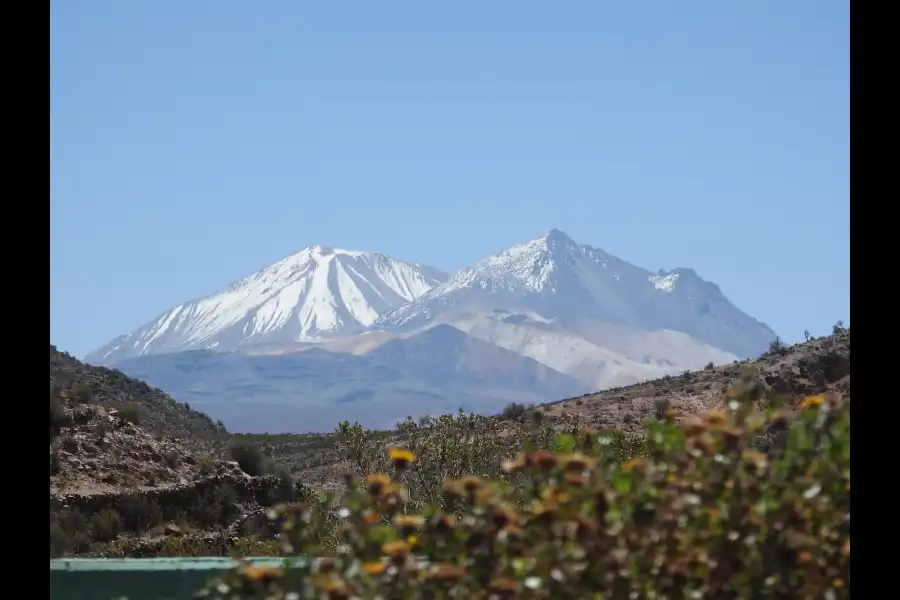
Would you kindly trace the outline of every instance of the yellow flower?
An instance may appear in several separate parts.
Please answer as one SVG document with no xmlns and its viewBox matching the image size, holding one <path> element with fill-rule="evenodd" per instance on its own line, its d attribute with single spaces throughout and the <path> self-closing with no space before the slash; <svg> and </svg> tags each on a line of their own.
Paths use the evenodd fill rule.
<svg viewBox="0 0 900 600">
<path fill-rule="evenodd" d="M 555 454 L 544 451 L 534 452 L 531 457 L 533 464 L 542 469 L 546 470 L 550 470 L 556 467 L 559 463 L 559 457 Z"/>
<path fill-rule="evenodd" d="M 380 473 L 376 474 L 370 474 L 366 476 L 366 481 L 368 488 L 368 492 L 373 496 L 380 496 L 386 492 L 391 486 L 391 479 L 385 474 Z"/>
<path fill-rule="evenodd" d="M 843 588 L 845 584 L 845 582 L 840 578 L 835 578 L 832 583 L 833 587 L 838 588 Z"/>
<path fill-rule="evenodd" d="M 397 469 L 403 469 L 416 459 L 416 455 L 412 452 L 406 449 L 389 449 L 389 455 L 391 460 Z"/>
<path fill-rule="evenodd" d="M 371 509 L 367 509 L 363 511 L 361 516 L 364 523 L 368 524 L 372 524 L 377 523 L 380 519 L 380 515 L 375 511 Z"/>
<path fill-rule="evenodd" d="M 452 493 L 459 494 L 473 494 L 486 486 L 487 482 L 482 478 L 478 476 L 472 475 L 460 479 L 446 480 L 443 485 L 444 489 Z"/>
<path fill-rule="evenodd" d="M 719 409 L 713 409 L 708 412 L 706 416 L 706 421 L 713 425 L 718 425 L 724 423 L 727 417 L 726 413 Z"/>
<path fill-rule="evenodd" d="M 502 529 L 508 525 L 513 525 L 518 521 L 518 516 L 515 510 L 502 506 L 498 506 L 493 509 L 492 518 L 494 524 L 498 529 Z"/>
<path fill-rule="evenodd" d="M 557 504 L 551 501 L 544 501 L 546 502 L 535 503 L 532 510 L 535 522 L 544 524 L 548 524 L 556 518 L 559 512 L 559 508 Z"/>
<path fill-rule="evenodd" d="M 424 526 L 424 518 L 417 515 L 398 515 L 393 520 L 393 524 L 402 532 L 407 533 L 420 529 Z"/>
<path fill-rule="evenodd" d="M 268 567 L 262 566 L 258 567 L 254 566 L 247 566 L 243 571 L 243 576 L 250 581 L 271 581 L 281 577 L 283 573 L 282 569 L 274 567 Z"/>
<path fill-rule="evenodd" d="M 569 501 L 569 493 L 559 486 L 553 486 L 541 492 L 541 499 L 549 502 L 558 503 L 560 502 L 565 503 Z"/>
<path fill-rule="evenodd" d="M 400 540 L 393 541 L 385 542 L 382 546 L 382 551 L 387 555 L 394 558 L 403 557 L 407 555 L 410 550 L 410 546 L 406 541 Z"/>
<path fill-rule="evenodd" d="M 351 590 L 346 582 L 338 578 L 331 578 L 323 586 L 329 600 L 348 600 L 351 596 Z"/>
<path fill-rule="evenodd" d="M 701 433 L 709 428 L 709 424 L 705 421 L 695 416 L 691 416 L 682 422 L 682 427 L 690 434 L 697 434 Z"/>
<path fill-rule="evenodd" d="M 564 503 L 569 500 L 570 496 L 564 489 L 557 486 L 548 488 L 541 493 L 541 498 L 546 501 L 554 503 Z"/>
<path fill-rule="evenodd" d="M 814 395 L 806 397 L 801 404 L 800 408 L 803 410 L 811 408 L 820 406 L 825 400 L 825 396 L 820 394 L 821 395 Z"/>
<path fill-rule="evenodd" d="M 385 562 L 379 561 L 367 561 L 362 563 L 361 568 L 364 574 L 373 575 L 377 575 L 382 573 L 386 570 L 387 566 Z"/>
<path fill-rule="evenodd" d="M 593 469 L 596 465 L 596 461 L 594 458 L 580 454 L 573 454 L 563 458 L 563 468 L 569 472 L 580 472 Z"/>
<path fill-rule="evenodd" d="M 629 472 L 633 470 L 643 463 L 642 459 L 638 458 L 633 458 L 623 463 L 621 469 L 625 472 Z"/>
<path fill-rule="evenodd" d="M 565 473 L 563 478 L 566 483 L 579 487 L 583 487 L 587 485 L 590 480 L 581 473 L 567 472 L 569 473 Z"/>
<path fill-rule="evenodd" d="M 766 455 L 757 451 L 745 451 L 743 454 L 743 458 L 745 462 L 759 470 L 765 469 L 768 463 L 768 459 Z"/>
</svg>

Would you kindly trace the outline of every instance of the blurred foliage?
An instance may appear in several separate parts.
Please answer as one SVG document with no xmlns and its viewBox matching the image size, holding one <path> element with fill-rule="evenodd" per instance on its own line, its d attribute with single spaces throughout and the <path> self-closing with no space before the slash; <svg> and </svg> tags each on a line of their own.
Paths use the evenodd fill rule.
<svg viewBox="0 0 900 600">
<path fill-rule="evenodd" d="M 850 401 L 835 395 L 811 396 L 795 407 L 767 395 L 765 386 L 746 371 L 723 399 L 723 407 L 700 417 L 681 418 L 669 409 L 659 422 L 648 422 L 646 436 L 639 439 L 615 433 L 584 430 L 573 422 L 561 427 L 460 414 L 402 423 L 398 435 L 403 448 L 385 449 L 383 438 L 371 435 L 359 425 L 342 424 L 337 431 L 340 446 L 359 474 L 349 474 L 343 494 L 323 493 L 311 501 L 278 507 L 270 517 L 280 520 L 285 554 L 327 557 L 304 566 L 281 569 L 242 566 L 200 593 L 208 598 L 571 598 L 845 598 L 849 596 L 850 448 Z"/>
</svg>

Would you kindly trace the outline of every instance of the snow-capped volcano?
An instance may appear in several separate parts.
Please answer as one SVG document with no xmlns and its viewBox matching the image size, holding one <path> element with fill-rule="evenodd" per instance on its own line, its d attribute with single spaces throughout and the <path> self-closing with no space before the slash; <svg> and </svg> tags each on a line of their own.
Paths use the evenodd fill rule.
<svg viewBox="0 0 900 600">
<path fill-rule="evenodd" d="M 87 361 L 108 362 L 131 357 L 195 349 L 226 350 L 252 344 L 290 344 L 357 332 L 374 323 L 380 316 L 417 298 L 445 279 L 446 275 L 434 268 L 402 261 L 381 254 L 337 249 L 315 244 L 232 284 L 225 289 L 206 297 L 177 306 L 131 333 L 119 337 L 87 357 Z"/>
<path fill-rule="evenodd" d="M 726 299 L 717 286 L 705 281 L 690 269 L 654 272 L 633 265 L 601 250 L 578 244 L 560 230 L 552 230 L 538 238 L 510 247 L 459 272 L 413 301 L 378 319 L 373 327 L 390 330 L 411 331 L 436 322 L 452 323 L 456 318 L 499 311 L 539 316 L 567 330 L 581 334 L 585 329 L 596 330 L 595 323 L 607 323 L 631 329 L 652 332 L 665 330 L 684 333 L 698 340 L 736 356 L 754 356 L 764 351 L 775 336 L 771 329 L 740 311 Z"/>
</svg>

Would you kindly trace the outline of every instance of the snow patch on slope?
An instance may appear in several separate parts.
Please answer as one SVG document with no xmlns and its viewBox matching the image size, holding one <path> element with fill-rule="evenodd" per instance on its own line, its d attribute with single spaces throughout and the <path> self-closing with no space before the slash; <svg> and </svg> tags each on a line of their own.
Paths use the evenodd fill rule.
<svg viewBox="0 0 900 600">
<path fill-rule="evenodd" d="M 652 276 L 647 279 L 654 284 L 655 289 L 666 292 L 672 292 L 674 289 L 679 277 L 679 273 L 671 273 L 673 274 Z"/>
</svg>

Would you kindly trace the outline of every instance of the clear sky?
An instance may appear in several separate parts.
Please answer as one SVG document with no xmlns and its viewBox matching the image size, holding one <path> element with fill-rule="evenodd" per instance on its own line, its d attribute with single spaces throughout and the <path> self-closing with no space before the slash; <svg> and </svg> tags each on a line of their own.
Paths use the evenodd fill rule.
<svg viewBox="0 0 900 600">
<path fill-rule="evenodd" d="M 849 323 L 849 4 L 835 0 L 539 1 L 375 2 L 80 0 L 51 2 L 50 223 L 51 343 L 80 356 L 183 301 L 202 296 L 312 243 L 375 251 L 451 271 L 553 228 L 647 269 L 690 267 L 720 288 L 739 308 L 772 326 L 786 341 L 797 341 L 805 329 L 824 335 L 838 318 Z"/>
</svg>

